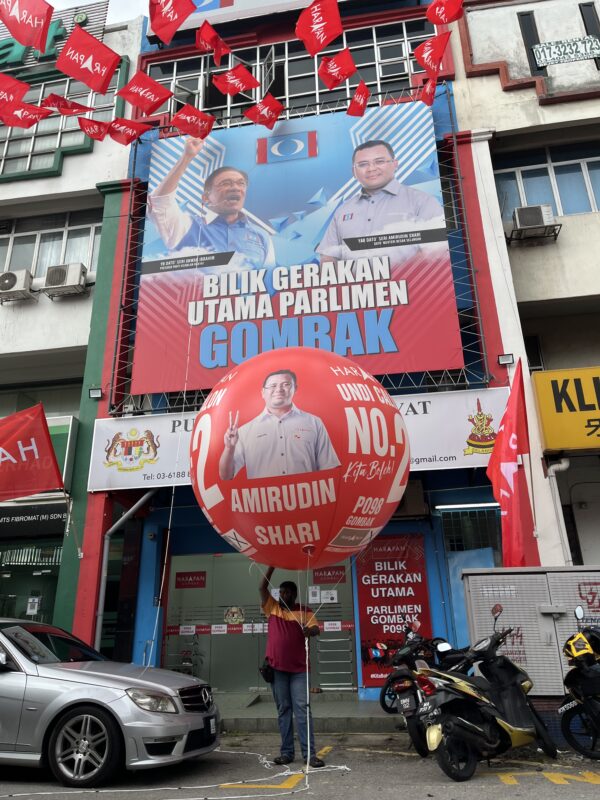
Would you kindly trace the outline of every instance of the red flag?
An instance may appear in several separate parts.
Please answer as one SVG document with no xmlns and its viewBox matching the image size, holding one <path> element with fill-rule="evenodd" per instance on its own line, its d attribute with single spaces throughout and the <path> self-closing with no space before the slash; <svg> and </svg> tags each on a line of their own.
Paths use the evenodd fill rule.
<svg viewBox="0 0 600 800">
<path fill-rule="evenodd" d="M 414 56 L 416 60 L 425 70 L 429 77 L 437 77 L 441 69 L 441 63 L 451 32 L 449 31 L 433 37 L 424 42 L 414 50 Z"/>
<path fill-rule="evenodd" d="M 433 24 L 438 25 L 448 24 L 459 19 L 464 14 L 463 5 L 463 0 L 435 0 L 427 7 L 426 15 L 427 19 Z"/>
<path fill-rule="evenodd" d="M 171 91 L 140 70 L 131 79 L 122 89 L 117 92 L 117 95 L 124 98 L 130 104 L 138 108 L 146 115 L 150 115 L 155 111 L 173 95 Z"/>
<path fill-rule="evenodd" d="M 186 103 L 171 119 L 171 124 L 183 133 L 188 134 L 196 138 L 205 139 L 210 133 L 215 121 L 215 117 L 205 113 Z"/>
<path fill-rule="evenodd" d="M 361 117 L 364 115 L 371 93 L 364 81 L 361 80 L 356 89 L 346 112 L 347 115 Z"/>
<path fill-rule="evenodd" d="M 257 88 L 260 84 L 248 70 L 241 64 L 239 64 L 227 72 L 212 76 L 212 80 L 217 89 L 224 94 L 234 95 L 240 92 L 244 92 L 253 88 Z"/>
<path fill-rule="evenodd" d="M 430 107 L 433 105 L 435 98 L 437 83 L 437 78 L 432 77 L 421 87 L 419 89 L 416 94 L 414 99 L 417 101 L 421 101 L 426 105 Z"/>
<path fill-rule="evenodd" d="M 136 122 L 128 119 L 120 118 L 116 118 L 108 125 L 108 133 L 113 140 L 124 145 L 128 145 L 147 131 L 154 127 L 149 124 Z"/>
<path fill-rule="evenodd" d="M 347 47 L 331 58 L 325 57 L 322 58 L 318 71 L 319 76 L 328 89 L 334 89 L 358 70 L 354 62 L 350 50 Z"/>
<path fill-rule="evenodd" d="M 25 103 L 15 103 L 0 109 L 0 120 L 6 125 L 12 127 L 16 127 L 28 129 L 41 120 L 49 116 L 53 111 L 49 108 L 41 108 L 37 106 Z"/>
<path fill-rule="evenodd" d="M 152 31 L 166 44 L 170 44 L 173 37 L 184 21 L 196 10 L 196 6 L 193 0 L 150 0 L 149 9 L 150 20 Z"/>
<path fill-rule="evenodd" d="M 284 109 L 284 105 L 268 92 L 264 98 L 255 105 L 245 111 L 244 116 L 251 120 L 256 124 L 260 124 L 272 130 Z"/>
<path fill-rule="evenodd" d="M 88 107 L 59 95 L 52 93 L 45 98 L 41 103 L 41 107 L 45 108 L 49 108 L 57 111 L 61 114 L 66 116 L 84 113 L 89 111 L 93 111 L 93 108 Z"/>
<path fill-rule="evenodd" d="M 540 566 L 539 554 L 534 535 L 534 525 L 524 465 L 519 462 L 519 456 L 529 452 L 529 445 L 521 360 L 519 359 L 506 409 L 500 424 L 486 474 L 492 484 L 494 497 L 500 505 L 502 524 L 503 566 L 508 567 L 531 566 Z"/>
<path fill-rule="evenodd" d="M 0 74 L 0 108 L 20 101 L 29 90 L 31 85 L 20 81 L 8 75 Z"/>
<path fill-rule="evenodd" d="M 25 47 L 34 47 L 41 53 L 45 53 L 48 30 L 54 9 L 44 0 L 1 0 L 0 5 L 0 19 L 5 25 L 14 39 Z"/>
<path fill-rule="evenodd" d="M 56 63 L 56 68 L 65 74 L 82 82 L 96 92 L 102 94 L 106 93 L 113 75 L 121 59 L 119 55 L 101 42 L 78 25 L 76 25 L 65 43 Z"/>
<path fill-rule="evenodd" d="M 343 30 L 337 0 L 314 0 L 314 2 L 300 13 L 295 29 L 296 36 L 302 41 L 310 55 L 314 56 L 321 51 L 331 42 L 342 34 Z"/>
<path fill-rule="evenodd" d="M 9 500 L 63 487 L 63 481 L 50 437 L 42 403 L 14 414 L 0 420 L 0 501 Z"/>
<path fill-rule="evenodd" d="M 204 21 L 201 27 L 197 30 L 196 37 L 196 47 L 204 52 L 208 52 L 213 51 L 214 55 L 214 60 L 217 66 L 220 66 L 222 57 L 232 52 L 208 21 Z"/>
<path fill-rule="evenodd" d="M 78 120 L 79 126 L 86 135 L 91 138 L 98 141 L 103 141 L 107 134 L 111 123 L 87 118 L 79 117 Z"/>
</svg>

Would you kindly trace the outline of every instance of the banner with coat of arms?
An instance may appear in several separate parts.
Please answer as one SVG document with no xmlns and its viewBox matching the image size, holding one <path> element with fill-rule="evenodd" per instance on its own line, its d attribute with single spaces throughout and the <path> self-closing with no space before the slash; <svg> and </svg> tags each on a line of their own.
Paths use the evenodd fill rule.
<svg viewBox="0 0 600 800">
<path fill-rule="evenodd" d="M 487 466 L 508 397 L 508 388 L 488 389 L 393 396 L 407 425 L 411 451 L 411 472 Z M 90 467 L 88 491 L 104 491 L 114 489 L 149 488 L 159 486 L 190 485 L 189 466 L 190 441 L 195 412 L 183 414 L 168 414 L 102 419 L 96 420 Z"/>
</svg>

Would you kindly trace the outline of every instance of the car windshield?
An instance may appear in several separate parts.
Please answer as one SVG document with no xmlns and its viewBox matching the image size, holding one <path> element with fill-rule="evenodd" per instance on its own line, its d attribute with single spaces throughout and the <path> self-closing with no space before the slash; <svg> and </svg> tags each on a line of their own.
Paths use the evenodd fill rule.
<svg viewBox="0 0 600 800">
<path fill-rule="evenodd" d="M 19 623 L 0 623 L 0 632 L 24 655 L 37 664 L 45 664 L 90 661 L 102 661 L 107 660 L 103 655 L 61 629 L 46 625 L 25 622 Z"/>
</svg>

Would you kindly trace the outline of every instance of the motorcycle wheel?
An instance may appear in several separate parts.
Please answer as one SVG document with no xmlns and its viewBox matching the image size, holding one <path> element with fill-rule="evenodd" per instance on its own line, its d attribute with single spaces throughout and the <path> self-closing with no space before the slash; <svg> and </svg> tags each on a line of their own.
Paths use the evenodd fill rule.
<svg viewBox="0 0 600 800">
<path fill-rule="evenodd" d="M 413 717 L 408 717 L 406 720 L 408 734 L 416 751 L 423 759 L 429 756 L 429 750 L 427 745 L 425 729 L 422 723 L 417 719 Z"/>
<path fill-rule="evenodd" d="M 535 728 L 538 742 L 546 755 L 551 758 L 556 759 L 558 754 L 556 745 L 552 739 L 543 721 L 532 704 L 529 704 L 529 708 L 534 720 Z"/>
<path fill-rule="evenodd" d="M 561 719 L 561 730 L 564 737 L 567 742 L 572 748 L 588 758 L 595 759 L 600 759 L 600 731 L 583 707 L 578 705 L 566 711 Z"/>
<path fill-rule="evenodd" d="M 469 780 L 473 775 L 476 769 L 477 763 L 477 755 L 467 742 L 456 736 L 445 736 L 439 745 L 435 752 L 438 764 L 444 773 L 453 780 L 457 782 L 461 782 Z"/>
<path fill-rule="evenodd" d="M 394 686 L 395 680 L 393 674 L 385 682 L 380 692 L 379 701 L 382 708 L 387 714 L 399 714 L 397 705 L 398 703 L 398 698 L 396 693 L 394 690 Z"/>
</svg>

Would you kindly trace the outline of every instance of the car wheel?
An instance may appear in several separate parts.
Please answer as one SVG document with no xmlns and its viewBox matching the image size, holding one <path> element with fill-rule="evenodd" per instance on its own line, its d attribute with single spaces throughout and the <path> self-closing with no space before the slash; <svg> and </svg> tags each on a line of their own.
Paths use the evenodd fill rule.
<svg viewBox="0 0 600 800">
<path fill-rule="evenodd" d="M 66 786 L 93 787 L 108 782 L 122 763 L 123 747 L 120 729 L 114 719 L 108 712 L 93 706 L 80 706 L 71 709 L 59 718 L 52 731 L 49 741 L 47 755 L 49 765 L 55 777 Z"/>
</svg>

